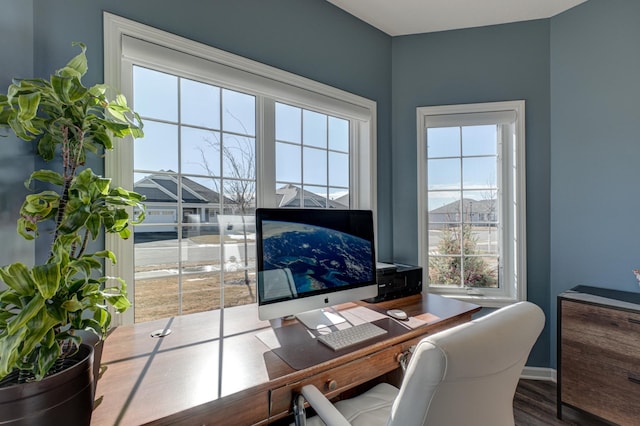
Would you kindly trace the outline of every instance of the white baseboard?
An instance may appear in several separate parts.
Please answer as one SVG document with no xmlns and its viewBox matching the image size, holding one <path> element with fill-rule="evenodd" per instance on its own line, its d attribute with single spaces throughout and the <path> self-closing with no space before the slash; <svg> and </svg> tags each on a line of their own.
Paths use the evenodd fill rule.
<svg viewBox="0 0 640 426">
<path fill-rule="evenodd" d="M 545 380 L 554 382 L 557 382 L 557 371 L 551 368 L 533 367 L 529 367 L 525 366 L 521 375 L 521 379 L 540 380 Z"/>
</svg>

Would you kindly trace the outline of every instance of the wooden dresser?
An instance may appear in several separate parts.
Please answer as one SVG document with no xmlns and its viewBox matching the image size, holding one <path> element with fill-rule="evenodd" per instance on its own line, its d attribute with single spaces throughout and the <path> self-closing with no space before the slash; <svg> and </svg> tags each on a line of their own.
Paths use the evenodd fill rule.
<svg viewBox="0 0 640 426">
<path fill-rule="evenodd" d="M 558 402 L 558 418 L 562 418 L 562 406 L 566 405 L 621 425 L 640 425 L 640 293 L 627 292 L 586 286 L 578 286 L 558 296 Z"/>
</svg>

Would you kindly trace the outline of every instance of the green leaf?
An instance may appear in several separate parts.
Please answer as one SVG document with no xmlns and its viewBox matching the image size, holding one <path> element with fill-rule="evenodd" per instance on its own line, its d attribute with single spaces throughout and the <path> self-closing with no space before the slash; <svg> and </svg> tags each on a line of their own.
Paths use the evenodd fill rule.
<svg viewBox="0 0 640 426">
<path fill-rule="evenodd" d="M 7 311 L 9 306 L 13 305 L 17 308 L 22 308 L 23 304 L 22 300 L 17 292 L 13 291 L 6 290 L 0 293 L 0 302 L 6 304 L 6 306 L 4 306 L 4 310 L 0 310 L 0 314 L 9 314 L 7 318 L 11 318 L 15 315 Z"/>
<path fill-rule="evenodd" d="M 84 226 L 90 216 L 90 214 L 88 206 L 84 206 L 81 208 L 77 209 L 73 212 L 69 212 L 64 218 L 62 222 L 59 227 L 60 232 L 66 233 L 68 234 L 76 232 Z"/>
<path fill-rule="evenodd" d="M 131 237 L 131 229 L 127 227 L 128 228 L 121 229 L 118 233 L 120 237 L 121 238 L 125 240 L 126 240 Z"/>
<path fill-rule="evenodd" d="M 62 323 L 66 322 L 67 315 L 67 311 L 63 309 L 59 306 L 54 304 L 47 304 L 46 307 L 48 316 L 57 323 Z"/>
<path fill-rule="evenodd" d="M 55 154 L 55 141 L 50 133 L 45 133 L 42 137 L 38 142 L 38 153 L 45 161 L 49 161 L 53 159 Z"/>
<path fill-rule="evenodd" d="M 38 236 L 37 227 L 32 221 L 23 218 L 19 218 L 17 222 L 17 233 L 27 240 L 34 240 Z"/>
<path fill-rule="evenodd" d="M 69 267 L 77 269 L 83 271 L 85 276 L 91 276 L 91 269 L 101 270 L 102 266 L 101 262 L 100 262 L 89 255 L 87 255 L 80 258 L 69 263 Z"/>
<path fill-rule="evenodd" d="M 100 313 L 97 320 L 95 314 L 93 319 L 89 318 L 84 320 L 84 330 L 87 331 L 92 332 L 100 338 L 102 338 L 105 332 L 106 332 L 105 327 L 110 317 L 104 310 L 98 309 L 95 313 Z"/>
<path fill-rule="evenodd" d="M 35 374 L 36 380 L 42 380 L 45 376 L 48 371 L 52 368 L 56 361 L 59 357 L 61 353 L 61 349 L 57 342 L 54 341 L 54 344 L 50 347 L 43 345 L 38 348 L 37 361 L 36 369 Z"/>
<path fill-rule="evenodd" d="M 99 235 L 100 231 L 100 227 L 102 223 L 100 216 L 101 215 L 95 214 L 91 214 L 85 224 L 90 233 L 92 240 L 95 240 Z"/>
<path fill-rule="evenodd" d="M 44 191 L 39 193 L 27 195 L 20 211 L 21 215 L 32 216 L 38 216 L 40 219 L 48 217 L 53 209 L 57 208 L 60 196 L 54 191 Z"/>
<path fill-rule="evenodd" d="M 105 150 L 109 150 L 113 149 L 113 141 L 111 137 L 107 132 L 102 129 L 100 129 L 93 132 L 92 137 L 93 135 L 93 140 L 103 147 Z"/>
<path fill-rule="evenodd" d="M 106 94 L 108 87 L 107 85 L 103 84 L 97 84 L 89 88 L 89 93 L 93 96 L 97 98 L 102 98 Z"/>
<path fill-rule="evenodd" d="M 29 331 L 23 335 L 23 342 L 21 352 L 23 356 L 30 354 L 37 346 L 42 343 L 43 338 L 46 342 L 48 334 L 58 322 L 47 314 L 47 311 L 43 309 L 26 324 L 25 328 Z"/>
<path fill-rule="evenodd" d="M 104 258 L 106 258 L 110 259 L 113 264 L 116 264 L 117 262 L 116 256 L 112 251 L 108 250 L 101 250 L 103 251 L 98 251 L 94 253 L 94 256 Z"/>
<path fill-rule="evenodd" d="M 68 300 L 64 301 L 61 305 L 61 307 L 67 311 L 71 312 L 75 312 L 81 310 L 83 306 L 82 305 L 77 299 L 77 296 L 74 294 L 70 300 Z"/>
<path fill-rule="evenodd" d="M 18 137 L 26 141 L 31 141 L 36 137 L 33 135 L 28 133 L 25 127 L 23 121 L 22 123 L 14 113 L 8 118 L 8 123 L 11 128 L 16 135 Z"/>
<path fill-rule="evenodd" d="M 7 109 L 0 109 L 0 125 L 3 126 L 8 126 L 9 124 L 9 119 L 14 115 L 13 111 L 9 108 L 5 108 Z"/>
<path fill-rule="evenodd" d="M 28 330 L 26 328 L 19 331 L 21 332 L 13 335 L 3 334 L 0 335 L 0 353 L 3 355 L 0 358 L 0 380 L 12 372 L 22 355 L 22 353 L 19 349 L 20 345 L 21 345 Z"/>
<path fill-rule="evenodd" d="M 104 289 L 101 293 L 105 300 L 115 308 L 117 312 L 121 313 L 125 311 L 132 305 L 126 296 L 126 284 L 124 280 L 118 277 L 103 277 L 108 280 L 113 278 L 120 283 L 120 287 L 109 287 Z"/>
<path fill-rule="evenodd" d="M 128 300 L 126 296 L 118 295 L 109 296 L 105 299 L 115 308 L 118 313 L 122 313 L 126 311 L 131 305 L 130 301 Z"/>
<path fill-rule="evenodd" d="M 50 81 L 53 88 L 57 96 L 65 103 L 70 103 L 69 92 L 72 84 L 70 76 L 66 76 L 52 75 Z"/>
<path fill-rule="evenodd" d="M 28 321 L 45 311 L 45 299 L 37 292 L 14 319 L 7 324 L 7 333 L 11 335 L 15 333 L 20 328 L 25 325 Z"/>
<path fill-rule="evenodd" d="M 70 86 L 68 90 L 68 97 L 70 102 L 74 103 L 78 101 L 83 99 L 83 98 L 87 92 L 87 88 L 83 86 L 79 78 L 72 78 Z"/>
<path fill-rule="evenodd" d="M 20 296 L 34 296 L 37 286 L 29 270 L 26 265 L 20 262 L 16 262 L 16 263 L 0 268 L 0 278 Z"/>
<path fill-rule="evenodd" d="M 47 347 L 51 347 L 56 343 L 55 338 L 55 333 L 53 329 L 50 329 L 47 333 L 43 339 L 42 344 Z"/>
<path fill-rule="evenodd" d="M 101 195 L 107 195 L 109 192 L 109 187 L 112 179 L 108 178 L 97 177 L 94 180 L 93 184 L 94 186 L 98 191 Z"/>
<path fill-rule="evenodd" d="M 46 169 L 40 169 L 42 170 L 35 171 L 30 175 L 29 181 L 36 180 L 43 182 L 46 182 L 62 186 L 64 183 L 64 177 L 59 173 L 52 170 Z M 56 192 L 54 197 L 50 198 L 60 198 Z M 50 192 L 44 192 L 47 194 L 54 195 Z"/>
<path fill-rule="evenodd" d="M 30 93 L 22 94 L 18 96 L 19 113 L 17 119 L 24 123 L 28 122 L 36 116 L 38 107 L 40 103 L 41 96 L 39 92 L 34 93 Z M 40 133 L 35 129 L 37 131 L 32 131 L 32 133 Z"/>
<path fill-rule="evenodd" d="M 63 69 L 58 71 L 61 75 L 71 75 L 75 76 L 79 78 L 87 72 L 88 68 L 86 56 L 86 44 L 78 42 L 75 42 L 71 44 L 75 46 L 80 46 L 82 50 L 78 55 L 71 59 L 68 63 Z"/>
<path fill-rule="evenodd" d="M 100 292 L 100 285 L 97 283 L 93 283 L 89 284 L 85 284 L 82 288 L 82 292 L 81 293 L 83 297 L 87 297 L 95 294 L 99 296 Z"/>
<path fill-rule="evenodd" d="M 54 296 L 58 289 L 60 280 L 60 265 L 58 264 L 51 263 L 49 264 L 36 265 L 33 269 L 33 276 L 40 293 L 44 299 L 49 299 Z"/>
</svg>

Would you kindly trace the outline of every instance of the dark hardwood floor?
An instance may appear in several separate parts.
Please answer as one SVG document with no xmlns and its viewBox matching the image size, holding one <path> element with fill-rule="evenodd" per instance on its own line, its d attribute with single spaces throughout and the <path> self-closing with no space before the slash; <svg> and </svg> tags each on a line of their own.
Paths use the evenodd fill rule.
<svg viewBox="0 0 640 426">
<path fill-rule="evenodd" d="M 568 425 L 591 426 L 602 426 L 610 424 L 586 414 L 578 412 L 568 407 L 563 407 L 563 420 L 558 420 L 557 415 L 556 384 L 550 381 L 534 380 L 520 380 L 514 399 L 514 416 L 516 426 L 536 426 L 557 425 L 564 426 Z"/>
</svg>

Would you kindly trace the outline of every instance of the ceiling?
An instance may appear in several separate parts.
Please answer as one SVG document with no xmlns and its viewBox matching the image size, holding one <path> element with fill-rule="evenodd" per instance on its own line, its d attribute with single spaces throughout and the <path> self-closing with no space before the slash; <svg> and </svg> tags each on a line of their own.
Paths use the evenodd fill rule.
<svg viewBox="0 0 640 426">
<path fill-rule="evenodd" d="M 395 36 L 476 27 L 545 18 L 554 16 L 587 0 L 326 0 L 329 2 L 386 33 Z"/>
</svg>

